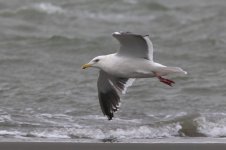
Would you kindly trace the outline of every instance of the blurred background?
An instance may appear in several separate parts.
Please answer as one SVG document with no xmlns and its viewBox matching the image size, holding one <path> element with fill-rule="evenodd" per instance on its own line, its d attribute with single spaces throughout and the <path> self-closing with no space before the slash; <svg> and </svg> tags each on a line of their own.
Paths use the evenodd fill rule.
<svg viewBox="0 0 226 150">
<path fill-rule="evenodd" d="M 226 136 L 226 46 L 226 1 L 222 0 L 125 0 L 63 0 L 0 0 L 0 139 L 15 140 L 20 139 L 25 140 L 52 140 L 56 139 L 88 142 L 124 142 L 162 138 L 169 139 L 173 138 L 204 137 L 213 137 L 221 138 Z M 101 112 L 97 95 L 96 80 L 97 82 L 98 71 L 93 69 L 83 71 L 80 66 L 98 55 L 113 53 L 119 48 L 119 43 L 110 35 L 116 31 L 128 31 L 140 34 L 149 34 L 154 46 L 154 58 L 156 62 L 171 66 L 179 66 L 188 72 L 187 76 L 176 75 L 168 77 L 176 81 L 175 87 L 169 87 L 161 83 L 156 79 L 142 79 L 136 80 L 133 86 L 129 88 L 127 94 L 123 96 L 121 108 L 112 121 L 108 121 L 106 117 Z"/>
</svg>

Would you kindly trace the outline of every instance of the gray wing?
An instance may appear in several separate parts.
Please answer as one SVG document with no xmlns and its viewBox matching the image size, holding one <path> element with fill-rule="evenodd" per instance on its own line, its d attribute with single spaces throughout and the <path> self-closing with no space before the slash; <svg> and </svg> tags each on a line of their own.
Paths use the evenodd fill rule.
<svg viewBox="0 0 226 150">
<path fill-rule="evenodd" d="M 112 34 L 120 43 L 120 49 L 118 52 L 119 55 L 123 55 L 129 57 L 135 57 L 147 59 L 151 61 L 153 61 L 153 46 L 151 40 L 150 40 L 148 35 L 142 36 L 143 35 L 134 34 L 130 32 L 115 32 Z"/>
<path fill-rule="evenodd" d="M 132 85 L 132 83 L 134 80 L 135 79 L 123 78 L 119 78 L 112 76 L 101 70 L 99 73 L 99 76 L 97 84 L 98 90 L 99 104 L 100 102 L 101 109 L 104 115 L 108 115 L 107 116 L 110 121 L 114 116 L 114 114 L 113 113 L 117 111 L 120 105 L 120 93 L 125 93 L 122 91 L 125 91 L 128 86 Z M 129 83 L 131 84 L 128 84 Z"/>
</svg>

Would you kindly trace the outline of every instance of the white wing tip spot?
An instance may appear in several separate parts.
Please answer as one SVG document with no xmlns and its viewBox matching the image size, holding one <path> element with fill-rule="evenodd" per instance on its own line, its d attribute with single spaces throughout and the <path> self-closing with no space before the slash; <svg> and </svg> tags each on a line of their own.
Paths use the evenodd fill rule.
<svg viewBox="0 0 226 150">
<path fill-rule="evenodd" d="M 113 35 L 120 35 L 122 33 L 118 32 L 114 32 Z"/>
</svg>

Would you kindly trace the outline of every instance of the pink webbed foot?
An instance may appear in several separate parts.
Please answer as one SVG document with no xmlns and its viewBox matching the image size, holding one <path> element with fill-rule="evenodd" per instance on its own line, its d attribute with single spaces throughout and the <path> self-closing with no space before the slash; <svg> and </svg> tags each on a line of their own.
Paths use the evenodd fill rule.
<svg viewBox="0 0 226 150">
<path fill-rule="evenodd" d="M 169 79 L 164 78 L 160 76 L 158 76 L 158 78 L 160 81 L 161 82 L 168 85 L 172 87 L 172 84 L 175 84 L 175 82 Z"/>
<path fill-rule="evenodd" d="M 160 76 L 156 73 L 154 72 L 155 75 L 159 80 L 161 82 L 172 87 L 172 84 L 175 84 L 175 82 L 169 79 L 164 78 Z"/>
</svg>

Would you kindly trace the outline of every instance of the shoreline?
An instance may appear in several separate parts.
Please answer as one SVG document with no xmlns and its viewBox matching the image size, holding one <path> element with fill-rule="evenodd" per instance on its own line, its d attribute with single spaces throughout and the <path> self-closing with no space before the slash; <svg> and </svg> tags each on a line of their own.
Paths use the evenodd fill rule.
<svg viewBox="0 0 226 150">
<path fill-rule="evenodd" d="M 226 138 L 200 138 L 194 137 L 196 138 L 176 138 L 154 139 L 134 139 L 126 141 L 114 143 L 106 143 L 99 141 L 83 139 L 76 140 L 76 139 L 67 140 L 63 139 L 42 139 L 44 138 L 36 139 L 20 139 L 0 138 L 0 149 L 9 150 L 38 150 L 42 149 L 55 150 L 63 150 L 86 149 L 90 150 L 97 149 L 103 150 L 110 149 L 134 149 L 151 150 L 149 149 L 158 150 L 189 150 L 187 149 L 198 150 L 226 150 Z"/>
<path fill-rule="evenodd" d="M 0 137 L 0 144 L 5 143 L 50 143 L 79 143 L 84 144 L 88 143 L 93 144 L 110 143 L 115 144 L 131 143 L 131 144 L 135 143 L 152 144 L 163 144 L 167 143 L 172 144 L 181 144 L 185 143 L 196 144 L 217 144 L 219 143 L 226 144 L 226 137 L 219 138 L 209 137 L 180 137 L 164 138 L 144 139 L 118 139 L 114 140 L 108 139 L 87 139 L 83 138 L 77 139 L 71 139 L 51 138 L 18 138 L 4 137 Z"/>
<path fill-rule="evenodd" d="M 91 150 L 96 149 L 100 150 L 113 149 L 131 149 L 131 150 L 135 149 L 150 150 L 150 149 L 157 150 L 190 150 L 188 149 L 197 150 L 225 150 L 226 148 L 226 142 L 222 143 L 85 143 L 65 142 L 0 142 L 0 149 L 9 150 L 38 150 L 42 149 L 55 150 L 67 150 L 84 149 Z"/>
</svg>

